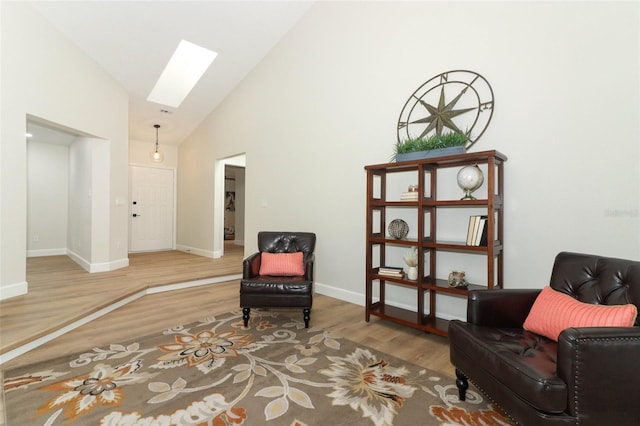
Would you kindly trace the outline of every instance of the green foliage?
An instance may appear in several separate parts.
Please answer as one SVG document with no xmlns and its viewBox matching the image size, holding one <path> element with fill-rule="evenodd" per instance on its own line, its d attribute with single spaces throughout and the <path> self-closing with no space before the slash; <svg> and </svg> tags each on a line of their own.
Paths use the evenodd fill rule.
<svg viewBox="0 0 640 426">
<path fill-rule="evenodd" d="M 394 160 L 398 153 L 399 154 L 445 148 L 463 145 L 469 140 L 468 135 L 458 132 L 451 132 L 439 135 L 435 134 L 428 137 L 424 137 L 406 140 L 395 144 Z"/>
</svg>

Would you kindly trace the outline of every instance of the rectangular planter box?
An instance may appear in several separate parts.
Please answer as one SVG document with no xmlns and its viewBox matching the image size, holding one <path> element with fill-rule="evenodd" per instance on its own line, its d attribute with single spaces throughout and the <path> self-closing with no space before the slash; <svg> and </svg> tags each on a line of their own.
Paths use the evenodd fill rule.
<svg viewBox="0 0 640 426">
<path fill-rule="evenodd" d="M 399 154 L 396 155 L 396 162 L 415 160 L 438 157 L 453 155 L 464 154 L 465 152 L 465 148 L 464 144 L 459 146 L 425 151 L 421 151 Z"/>
</svg>

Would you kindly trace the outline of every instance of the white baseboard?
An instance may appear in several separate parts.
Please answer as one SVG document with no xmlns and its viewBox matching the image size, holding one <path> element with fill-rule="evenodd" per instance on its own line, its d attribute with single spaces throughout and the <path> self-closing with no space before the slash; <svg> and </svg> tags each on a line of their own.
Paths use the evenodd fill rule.
<svg viewBox="0 0 640 426">
<path fill-rule="evenodd" d="M 129 258 L 124 258 L 126 259 L 121 259 L 116 261 L 99 263 L 91 263 L 89 273 L 106 272 L 111 271 L 125 267 L 129 266 Z"/>
<path fill-rule="evenodd" d="M 364 306 L 365 297 L 364 294 L 347 290 L 333 286 L 316 282 L 314 282 L 314 288 L 317 293 L 352 303 L 360 306 Z"/>
<path fill-rule="evenodd" d="M 95 263 L 91 263 L 76 253 L 68 250 L 66 254 L 75 262 L 88 272 L 91 273 L 106 272 L 126 267 L 129 265 L 129 259 L 127 258 L 117 260 L 109 262 Z"/>
<path fill-rule="evenodd" d="M 108 270 L 115 270 L 127 267 L 129 266 L 129 257 L 118 260 L 117 260 L 110 262 L 110 269 Z"/>
<path fill-rule="evenodd" d="M 70 250 L 67 250 L 67 254 L 73 261 L 79 265 L 88 272 L 91 272 L 91 264 L 81 256 L 74 252 Z"/>
<path fill-rule="evenodd" d="M 215 255 L 216 252 L 209 251 L 192 247 L 181 245 L 176 245 L 176 250 L 185 252 L 205 257 L 210 258 L 218 258 L 221 257 L 219 252 L 217 257 Z"/>
<path fill-rule="evenodd" d="M 108 262 L 104 262 L 102 263 L 91 263 L 89 266 L 89 272 L 91 273 L 106 272 L 110 271 L 110 263 Z"/>
<path fill-rule="evenodd" d="M 23 295 L 28 293 L 28 284 L 25 280 L 25 282 L 14 283 L 0 286 L 0 300 L 3 300 L 18 296 Z"/>
<path fill-rule="evenodd" d="M 363 293 L 347 290 L 333 286 L 315 282 L 314 284 L 314 288 L 317 293 L 358 305 L 364 307 L 365 305 L 365 294 Z M 410 311 L 416 311 L 416 307 L 408 304 L 387 299 L 385 304 Z M 440 318 L 447 320 L 460 319 L 465 320 L 458 315 L 438 311 L 437 316 Z"/>
<path fill-rule="evenodd" d="M 55 248 L 53 249 L 48 249 L 28 250 L 27 253 L 27 257 L 41 257 L 50 256 L 63 255 L 67 255 L 67 249 L 65 248 Z"/>
</svg>

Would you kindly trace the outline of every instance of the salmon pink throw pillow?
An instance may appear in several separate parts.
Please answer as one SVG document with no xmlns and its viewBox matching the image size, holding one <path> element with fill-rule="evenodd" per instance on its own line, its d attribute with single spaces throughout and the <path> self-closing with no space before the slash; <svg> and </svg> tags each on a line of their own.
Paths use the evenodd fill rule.
<svg viewBox="0 0 640 426">
<path fill-rule="evenodd" d="M 287 253 L 277 253 L 261 252 L 261 264 L 259 272 L 260 275 L 283 276 L 297 276 L 304 275 L 303 258 L 303 252 Z"/>
<path fill-rule="evenodd" d="M 537 297 L 524 323 L 523 328 L 557 341 L 560 333 L 565 329 L 573 327 L 632 327 L 637 317 L 637 308 L 634 304 L 620 305 L 597 305 L 581 302 L 566 294 L 553 290 L 550 286 L 546 286 Z"/>
</svg>

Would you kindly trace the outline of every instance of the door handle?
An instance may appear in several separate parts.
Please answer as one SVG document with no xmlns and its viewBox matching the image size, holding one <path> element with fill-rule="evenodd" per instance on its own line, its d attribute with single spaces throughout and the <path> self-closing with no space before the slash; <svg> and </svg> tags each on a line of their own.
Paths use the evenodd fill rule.
<svg viewBox="0 0 640 426">
<path fill-rule="evenodd" d="M 138 214 L 134 214 L 136 213 L 132 214 L 133 217 L 138 217 L 142 215 Z"/>
</svg>

